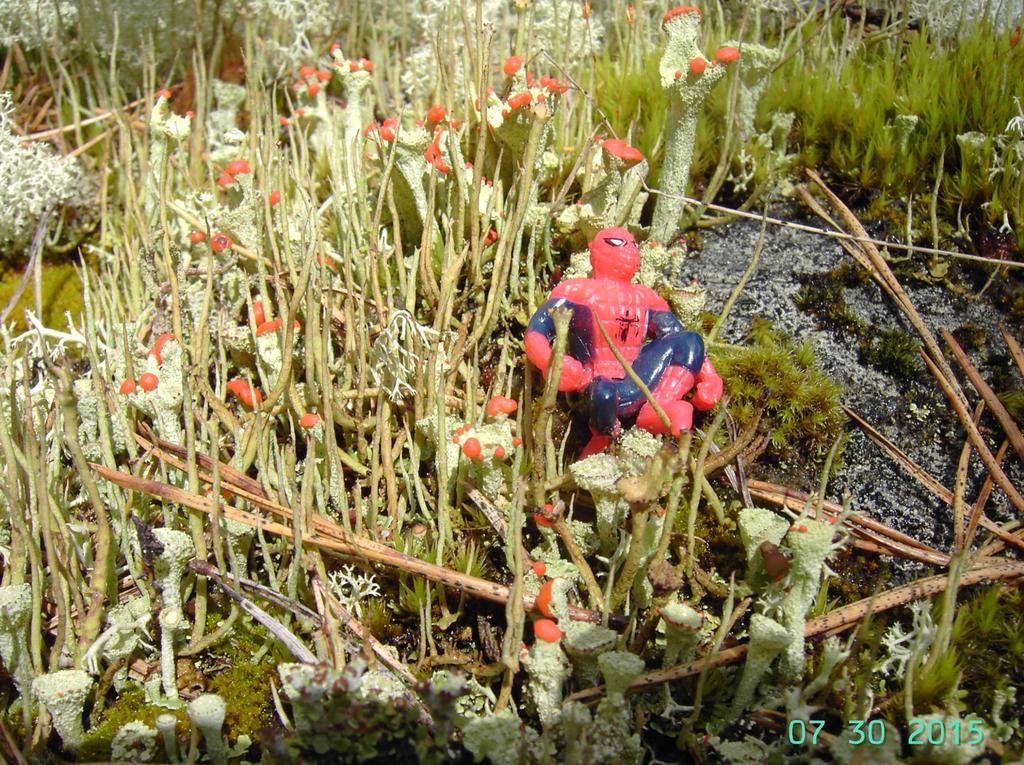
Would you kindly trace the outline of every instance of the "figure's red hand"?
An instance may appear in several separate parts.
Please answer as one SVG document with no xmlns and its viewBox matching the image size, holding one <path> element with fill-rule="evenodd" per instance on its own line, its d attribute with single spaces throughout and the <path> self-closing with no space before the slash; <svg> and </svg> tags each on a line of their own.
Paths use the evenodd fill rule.
<svg viewBox="0 0 1024 765">
<path fill-rule="evenodd" d="M 592 374 L 590 370 L 586 368 L 575 358 L 564 355 L 559 383 L 559 392 L 579 391 L 585 388 L 592 381 Z"/>
<path fill-rule="evenodd" d="M 545 336 L 539 332 L 528 331 L 525 338 L 525 348 L 528 359 L 546 376 L 551 354 L 551 347 L 549 342 Z"/>
<path fill-rule="evenodd" d="M 723 381 L 714 368 L 709 358 L 706 356 L 697 377 L 698 383 L 692 400 L 693 406 L 702 411 L 711 410 L 720 400 L 723 393 Z"/>
</svg>

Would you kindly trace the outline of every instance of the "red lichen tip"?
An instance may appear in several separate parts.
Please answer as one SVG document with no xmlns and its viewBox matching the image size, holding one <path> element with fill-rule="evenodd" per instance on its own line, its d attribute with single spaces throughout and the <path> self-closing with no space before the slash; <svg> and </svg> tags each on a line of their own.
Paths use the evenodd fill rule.
<svg viewBox="0 0 1024 765">
<path fill-rule="evenodd" d="M 299 75 L 304 78 L 310 77 L 316 74 L 317 70 L 315 66 L 309 65 L 304 65 L 299 68 Z"/>
<path fill-rule="evenodd" d="M 156 96 L 157 94 L 158 99 L 170 100 L 172 97 L 172 93 L 170 89 L 165 89 L 158 90 Z"/>
<path fill-rule="evenodd" d="M 217 185 L 222 188 L 227 188 L 234 184 L 234 176 L 226 171 L 224 171 L 218 178 Z"/>
<path fill-rule="evenodd" d="M 499 395 L 491 398 L 488 402 L 486 408 L 487 416 L 494 417 L 500 414 L 510 414 L 518 410 L 518 403 L 513 399 Z"/>
<path fill-rule="evenodd" d="M 678 70 L 676 70 L 674 74 L 674 79 L 677 80 L 681 79 L 683 75 L 682 71 Z M 691 63 L 691 70 L 692 68 L 692 61 Z"/>
<path fill-rule="evenodd" d="M 256 404 L 260 404 L 263 399 L 262 393 L 247 380 L 240 378 L 235 378 L 227 383 L 226 390 L 235 396 L 246 406 L 251 408 Z"/>
<path fill-rule="evenodd" d="M 705 71 L 707 62 L 702 57 L 694 57 L 689 64 L 690 72 L 696 75 L 700 75 Z M 677 73 L 677 75 L 681 73 Z"/>
<path fill-rule="evenodd" d="M 299 423 L 302 428 L 311 429 L 321 422 L 321 418 L 319 414 L 312 412 L 308 412 L 300 417 Z"/>
<path fill-rule="evenodd" d="M 535 561 L 532 565 L 533 572 L 538 578 L 546 575 L 546 564 L 542 561 Z"/>
<path fill-rule="evenodd" d="M 644 159 L 643 154 L 638 150 L 620 139 L 614 138 L 606 140 L 601 147 L 607 152 L 626 162 L 638 162 Z"/>
<path fill-rule="evenodd" d="M 158 365 L 162 363 L 162 351 L 167 341 L 172 340 L 176 341 L 176 337 L 171 333 L 164 333 L 157 338 L 147 354 L 155 357 Z"/>
<path fill-rule="evenodd" d="M 283 323 L 281 319 L 276 319 L 267 321 L 259 323 L 255 331 L 256 337 L 260 337 L 268 333 L 276 331 L 280 329 Z"/>
<path fill-rule="evenodd" d="M 443 121 L 446 119 L 447 113 L 445 107 L 441 105 L 434 105 L 427 111 L 426 118 L 427 123 L 438 123 Z"/>
<path fill-rule="evenodd" d="M 280 201 L 281 197 L 281 192 L 278 190 L 272 190 L 268 196 L 268 200 L 269 206 L 273 207 L 277 205 Z"/>
<path fill-rule="evenodd" d="M 230 248 L 233 244 L 233 242 L 229 236 L 223 233 L 217 233 L 212 237 L 210 245 L 212 250 L 215 252 L 221 252 Z"/>
<path fill-rule="evenodd" d="M 250 173 L 251 169 L 247 161 L 243 159 L 238 159 L 229 162 L 225 168 L 225 172 L 234 176 L 237 175 Z"/>
<path fill-rule="evenodd" d="M 524 62 L 520 56 L 513 55 L 506 59 L 503 65 L 503 72 L 508 76 L 512 76 L 522 68 Z"/>
<path fill-rule="evenodd" d="M 325 70 L 318 69 L 316 72 L 316 76 L 319 81 L 323 83 L 329 82 L 332 77 L 332 72 Z"/>
<path fill-rule="evenodd" d="M 516 110 L 529 105 L 533 99 L 533 95 L 528 90 L 509 97 L 507 103 L 511 109 Z"/>
<path fill-rule="evenodd" d="M 514 447 L 519 447 L 522 443 L 522 439 L 519 437 L 513 437 L 512 439 L 512 443 Z"/>
<path fill-rule="evenodd" d="M 131 379 L 125 379 L 121 384 L 119 390 L 120 395 L 128 395 L 134 392 L 136 387 L 135 381 Z"/>
<path fill-rule="evenodd" d="M 189 238 L 191 243 L 196 244 L 203 242 L 206 238 L 206 234 L 202 231 L 194 230 L 189 234 Z"/>
<path fill-rule="evenodd" d="M 551 579 L 542 585 L 535 599 L 535 606 L 537 610 L 545 616 L 551 618 L 556 618 L 555 614 L 552 612 L 551 607 L 553 596 L 553 588 L 554 584 L 557 579 Z"/>
<path fill-rule="evenodd" d="M 715 55 L 717 63 L 724 64 L 731 63 L 737 61 L 740 57 L 740 52 L 737 48 L 730 46 L 723 46 L 717 50 Z"/>
<path fill-rule="evenodd" d="M 698 15 L 698 16 L 702 14 L 701 10 L 695 6 L 682 5 L 669 9 L 664 15 L 662 21 L 662 28 L 673 18 L 682 15 L 694 13 Z"/>
<path fill-rule="evenodd" d="M 290 123 L 289 119 L 285 116 L 281 115 L 283 116 L 279 116 L 279 125 L 283 127 L 289 125 Z"/>
<path fill-rule="evenodd" d="M 252 306 L 254 322 L 257 327 L 263 324 L 266 320 L 265 309 L 263 303 L 260 301 L 254 301 Z"/>
<path fill-rule="evenodd" d="M 534 633 L 538 640 L 542 640 L 549 643 L 553 643 L 557 642 L 562 638 L 563 634 L 555 622 L 549 619 L 541 619 L 534 623 Z"/>
<path fill-rule="evenodd" d="M 501 460 L 505 458 L 506 454 L 504 447 L 499 446 L 494 449 L 493 456 L 495 460 Z"/>
<path fill-rule="evenodd" d="M 309 85 L 307 89 L 307 93 L 309 97 L 316 97 L 320 91 L 321 87 L 319 83 L 314 83 Z"/>
<path fill-rule="evenodd" d="M 359 62 L 360 68 L 367 72 L 372 72 L 374 68 L 373 62 L 366 58 L 362 58 Z"/>
<path fill-rule="evenodd" d="M 462 444 L 462 451 L 465 456 L 470 459 L 477 460 L 481 459 L 482 453 L 482 448 L 478 439 L 470 437 Z"/>
<path fill-rule="evenodd" d="M 141 375 L 139 379 L 139 386 L 145 391 L 150 392 L 156 389 L 159 383 L 159 378 L 154 374 L 150 372 L 146 372 Z"/>
</svg>

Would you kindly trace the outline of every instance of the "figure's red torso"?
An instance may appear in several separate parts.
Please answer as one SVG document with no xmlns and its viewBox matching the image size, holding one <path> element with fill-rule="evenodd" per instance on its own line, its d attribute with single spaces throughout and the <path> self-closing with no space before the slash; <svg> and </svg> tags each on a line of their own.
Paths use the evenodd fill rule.
<svg viewBox="0 0 1024 765">
<path fill-rule="evenodd" d="M 648 335 L 650 312 L 670 310 L 667 303 L 651 289 L 644 285 L 621 282 L 613 279 L 591 278 L 587 279 L 572 279 L 561 282 L 551 293 L 551 298 L 564 298 L 577 305 L 588 308 L 594 317 L 600 321 L 605 330 L 627 361 L 632 362 L 636 359 Z M 594 355 L 589 364 L 595 377 L 621 379 L 625 377 L 625 371 L 610 349 L 598 327 L 593 326 Z"/>
</svg>

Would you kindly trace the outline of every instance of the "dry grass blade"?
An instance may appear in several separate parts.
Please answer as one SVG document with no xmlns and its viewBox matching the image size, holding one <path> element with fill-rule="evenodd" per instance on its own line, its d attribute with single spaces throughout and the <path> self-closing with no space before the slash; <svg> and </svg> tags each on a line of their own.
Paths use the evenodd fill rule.
<svg viewBox="0 0 1024 765">
<path fill-rule="evenodd" d="M 190 564 L 191 569 L 215 582 L 228 597 L 237 603 L 239 607 L 270 632 L 302 663 L 311 664 L 319 663 L 316 656 L 305 647 L 298 637 L 280 622 L 247 598 L 225 584 L 220 572 L 213 566 L 203 561 L 194 560 Z"/>
<path fill-rule="evenodd" d="M 1024 498 L 1005 474 L 986 444 L 974 423 L 965 403 L 957 396 L 952 386 L 945 385 L 938 367 L 929 356 L 922 351 L 920 355 L 936 378 L 965 428 L 972 443 L 986 467 L 998 486 L 1006 493 L 1011 502 L 1020 512 L 1024 513 Z"/>
<path fill-rule="evenodd" d="M 878 613 L 944 592 L 949 582 L 948 575 L 937 575 L 895 588 L 877 596 L 866 598 L 807 621 L 804 634 L 808 638 L 831 635 L 850 628 L 869 615 Z M 749 645 L 743 644 L 719 651 L 691 662 L 641 675 L 628 687 L 632 693 L 699 674 L 703 671 L 735 663 L 746 655 Z M 959 587 L 1024 577 L 1024 562 L 986 559 L 962 575 L 959 582 Z M 565 699 L 586 702 L 600 697 L 605 690 L 602 685 L 577 692 Z"/>
<path fill-rule="evenodd" d="M 1000 332 L 1008 349 L 1010 352 L 1021 374 L 1024 375 L 1024 353 L 1019 344 L 1006 328 L 1002 322 L 999 326 Z"/>
<path fill-rule="evenodd" d="M 846 405 L 842 405 L 843 410 L 865 433 L 873 442 L 885 451 L 918 482 L 945 503 L 951 504 L 953 500 L 953 493 L 932 476 L 864 419 L 855 411 Z"/>
<path fill-rule="evenodd" d="M 1020 459 L 1024 462 L 1024 438 L 1014 420 L 998 397 L 971 362 L 952 334 L 943 328 L 941 335 L 967 377 L 1001 425 L 1010 443 L 1014 448 Z"/>
</svg>

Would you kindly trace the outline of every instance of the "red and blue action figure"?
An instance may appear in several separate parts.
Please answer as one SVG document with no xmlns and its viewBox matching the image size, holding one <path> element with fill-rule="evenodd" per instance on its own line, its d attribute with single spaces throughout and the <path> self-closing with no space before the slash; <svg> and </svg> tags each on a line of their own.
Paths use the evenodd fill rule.
<svg viewBox="0 0 1024 765">
<path fill-rule="evenodd" d="M 648 286 L 630 283 L 640 264 L 639 246 L 626 228 L 616 227 L 601 229 L 589 244 L 592 278 L 563 280 L 530 320 L 525 339 L 526 352 L 530 361 L 547 375 L 555 332 L 551 309 L 564 307 L 572 309 L 567 352 L 563 360 L 559 391 L 588 391 L 591 437 L 581 456 L 587 456 L 603 450 L 620 430 L 620 422 L 634 420 L 636 425 L 650 432 L 676 435 L 692 427 L 693 409 L 706 410 L 713 408 L 722 396 L 723 382 L 705 353 L 703 340 L 699 334 L 686 330 L 665 301 Z M 672 426 L 667 428 L 637 385 L 628 377 L 598 328 L 598 321 L 666 413 Z M 689 402 L 682 398 L 696 385 L 696 391 Z"/>
</svg>

